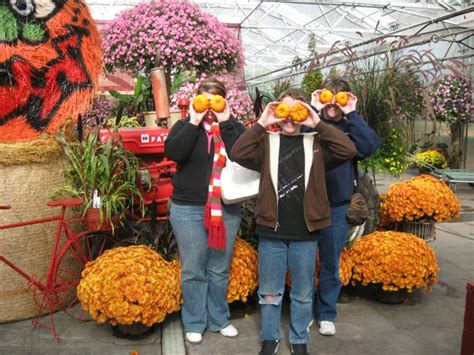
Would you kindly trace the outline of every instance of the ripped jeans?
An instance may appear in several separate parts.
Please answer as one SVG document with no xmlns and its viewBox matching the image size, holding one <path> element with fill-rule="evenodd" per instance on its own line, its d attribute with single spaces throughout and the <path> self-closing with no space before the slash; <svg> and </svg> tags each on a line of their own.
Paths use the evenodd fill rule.
<svg viewBox="0 0 474 355">
<path fill-rule="evenodd" d="M 301 344 L 308 343 L 309 339 L 308 325 L 312 318 L 313 297 L 317 244 L 317 240 L 305 241 L 293 241 L 273 238 L 259 237 L 259 302 L 261 306 L 261 319 L 262 325 L 261 340 L 278 340 L 282 339 L 280 332 L 280 323 L 283 293 L 284 293 L 286 271 L 289 270 L 292 282 L 291 292 L 289 342 L 293 344 Z"/>
</svg>

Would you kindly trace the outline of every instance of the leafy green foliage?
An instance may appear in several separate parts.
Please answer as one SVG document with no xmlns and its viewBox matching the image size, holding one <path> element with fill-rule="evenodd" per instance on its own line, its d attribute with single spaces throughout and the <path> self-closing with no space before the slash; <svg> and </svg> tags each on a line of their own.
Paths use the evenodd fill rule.
<svg viewBox="0 0 474 355">
<path fill-rule="evenodd" d="M 318 69 L 305 73 L 305 74 L 303 78 L 302 85 L 303 88 L 306 92 L 309 98 L 310 98 L 312 93 L 316 90 L 321 88 L 321 84 L 323 79 L 323 75 L 319 69 Z"/>
<path fill-rule="evenodd" d="M 144 214 L 144 201 L 136 182 L 139 171 L 139 160 L 129 151 L 124 148 L 123 143 L 118 139 L 118 135 L 115 130 L 107 142 L 101 143 L 98 138 L 98 129 L 90 133 L 88 137 L 81 142 L 67 137 L 63 130 L 59 132 L 56 137 L 63 147 L 70 164 L 70 167 L 66 174 L 68 183 L 57 191 L 57 195 L 63 195 L 82 198 L 84 202 L 81 208 L 83 214 L 92 206 L 94 193 L 96 190 L 101 200 L 101 221 L 108 220 L 113 225 L 112 217 L 123 219 L 127 210 L 134 208 L 134 203 L 138 203 L 143 216 Z"/>
<path fill-rule="evenodd" d="M 119 102 L 118 106 L 115 108 L 117 117 L 119 119 L 123 116 L 135 116 L 144 112 L 145 111 L 154 111 L 154 105 L 152 89 L 151 79 L 143 76 L 137 76 L 133 94 L 124 94 L 114 91 L 109 91 L 110 95 Z"/>
<path fill-rule="evenodd" d="M 360 167 L 367 171 L 371 168 L 377 173 L 386 173 L 395 176 L 400 176 L 409 165 L 409 162 L 407 156 L 408 146 L 406 142 L 406 132 L 401 128 L 394 127 L 380 136 L 381 144 L 374 154 L 360 162 Z"/>
</svg>

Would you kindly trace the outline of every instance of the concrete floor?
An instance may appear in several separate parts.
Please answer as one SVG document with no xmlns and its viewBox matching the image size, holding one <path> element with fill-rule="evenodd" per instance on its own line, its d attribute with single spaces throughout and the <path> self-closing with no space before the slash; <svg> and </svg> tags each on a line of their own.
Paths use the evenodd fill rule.
<svg viewBox="0 0 474 355">
<path fill-rule="evenodd" d="M 369 355 L 396 354 L 430 355 L 434 354 L 447 355 L 460 353 L 464 314 L 466 287 L 468 281 L 474 282 L 474 189 L 466 184 L 459 184 L 456 192 L 463 206 L 463 214 L 460 222 L 438 224 L 436 247 L 440 269 L 439 282 L 431 292 L 422 292 L 412 295 L 402 304 L 394 305 L 377 302 L 367 289 L 348 289 L 346 303 L 338 304 L 337 334 L 333 337 L 324 337 L 319 334 L 315 324 L 311 329 L 310 354 L 365 354 Z M 206 332 L 201 345 L 184 344 L 178 314 L 169 316 L 162 327 L 146 339 L 135 341 L 120 339 L 113 336 L 110 327 L 92 322 L 83 323 L 69 318 L 61 313 L 54 314 L 62 341 L 57 344 L 46 329 L 32 329 L 30 320 L 0 324 L 0 354 L 129 354 L 136 350 L 139 354 L 176 355 L 185 353 L 195 355 L 232 355 L 257 354 L 260 348 L 259 337 L 260 317 L 258 306 L 254 301 L 244 305 L 231 305 L 232 323 L 239 329 L 240 335 L 234 339 L 225 338 L 218 334 Z M 289 305 L 286 300 L 283 308 L 282 333 L 286 340 L 289 325 Z M 377 180 L 377 188 L 382 194 L 394 179 L 386 176 Z M 285 340 L 280 348 L 279 355 L 291 354 Z"/>
</svg>

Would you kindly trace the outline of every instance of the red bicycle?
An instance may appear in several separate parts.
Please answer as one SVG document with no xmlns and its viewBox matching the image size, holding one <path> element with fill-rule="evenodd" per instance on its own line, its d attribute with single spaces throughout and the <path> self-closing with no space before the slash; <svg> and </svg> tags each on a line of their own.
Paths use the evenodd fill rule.
<svg viewBox="0 0 474 355">
<path fill-rule="evenodd" d="M 46 204 L 54 208 L 61 208 L 60 213 L 55 216 L 0 226 L 0 230 L 15 228 L 51 222 L 57 222 L 56 235 L 53 244 L 53 248 L 47 274 L 38 278 L 26 272 L 2 255 L 0 255 L 0 260 L 6 264 L 27 280 L 33 292 L 33 297 L 38 307 L 37 313 L 32 322 L 33 327 L 43 327 L 49 330 L 58 343 L 61 339 L 56 331 L 53 313 L 59 310 L 63 311 L 74 319 L 86 320 L 88 316 L 82 309 L 72 308 L 78 302 L 75 290 L 80 280 L 82 271 L 86 264 L 101 254 L 110 244 L 116 242 L 112 236 L 104 232 L 78 231 L 82 217 L 66 218 L 66 208 L 71 207 L 80 207 L 83 203 L 82 199 L 72 198 L 57 201 L 51 201 Z M 44 311 L 49 311 L 50 326 L 40 322 L 40 318 Z M 0 209 L 11 209 L 9 205 L 0 205 Z M 66 238 L 61 238 L 62 234 Z"/>
</svg>

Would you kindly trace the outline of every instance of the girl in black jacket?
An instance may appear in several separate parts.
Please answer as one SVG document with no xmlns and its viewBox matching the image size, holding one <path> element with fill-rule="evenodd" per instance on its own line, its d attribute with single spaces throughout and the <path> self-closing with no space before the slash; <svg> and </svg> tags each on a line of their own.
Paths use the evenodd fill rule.
<svg viewBox="0 0 474 355">
<path fill-rule="evenodd" d="M 226 152 L 230 152 L 232 145 L 245 128 L 231 116 L 227 105 L 222 113 L 209 109 L 198 114 L 191 103 L 188 119 L 176 122 L 165 141 L 165 154 L 172 160 L 178 163 L 177 171 L 173 179 L 173 191 L 169 217 L 178 245 L 180 255 L 182 291 L 184 302 L 181 312 L 186 338 L 190 343 L 201 343 L 204 330 L 219 331 L 223 336 L 234 337 L 238 335 L 236 328 L 229 322 L 230 314 L 226 297 L 229 278 L 229 267 L 233 252 L 234 241 L 240 224 L 240 205 L 222 205 L 220 197 L 220 173 L 225 163 Z M 215 95 L 226 96 L 224 83 L 214 79 L 207 79 L 199 86 L 198 93 L 210 99 Z"/>
</svg>

